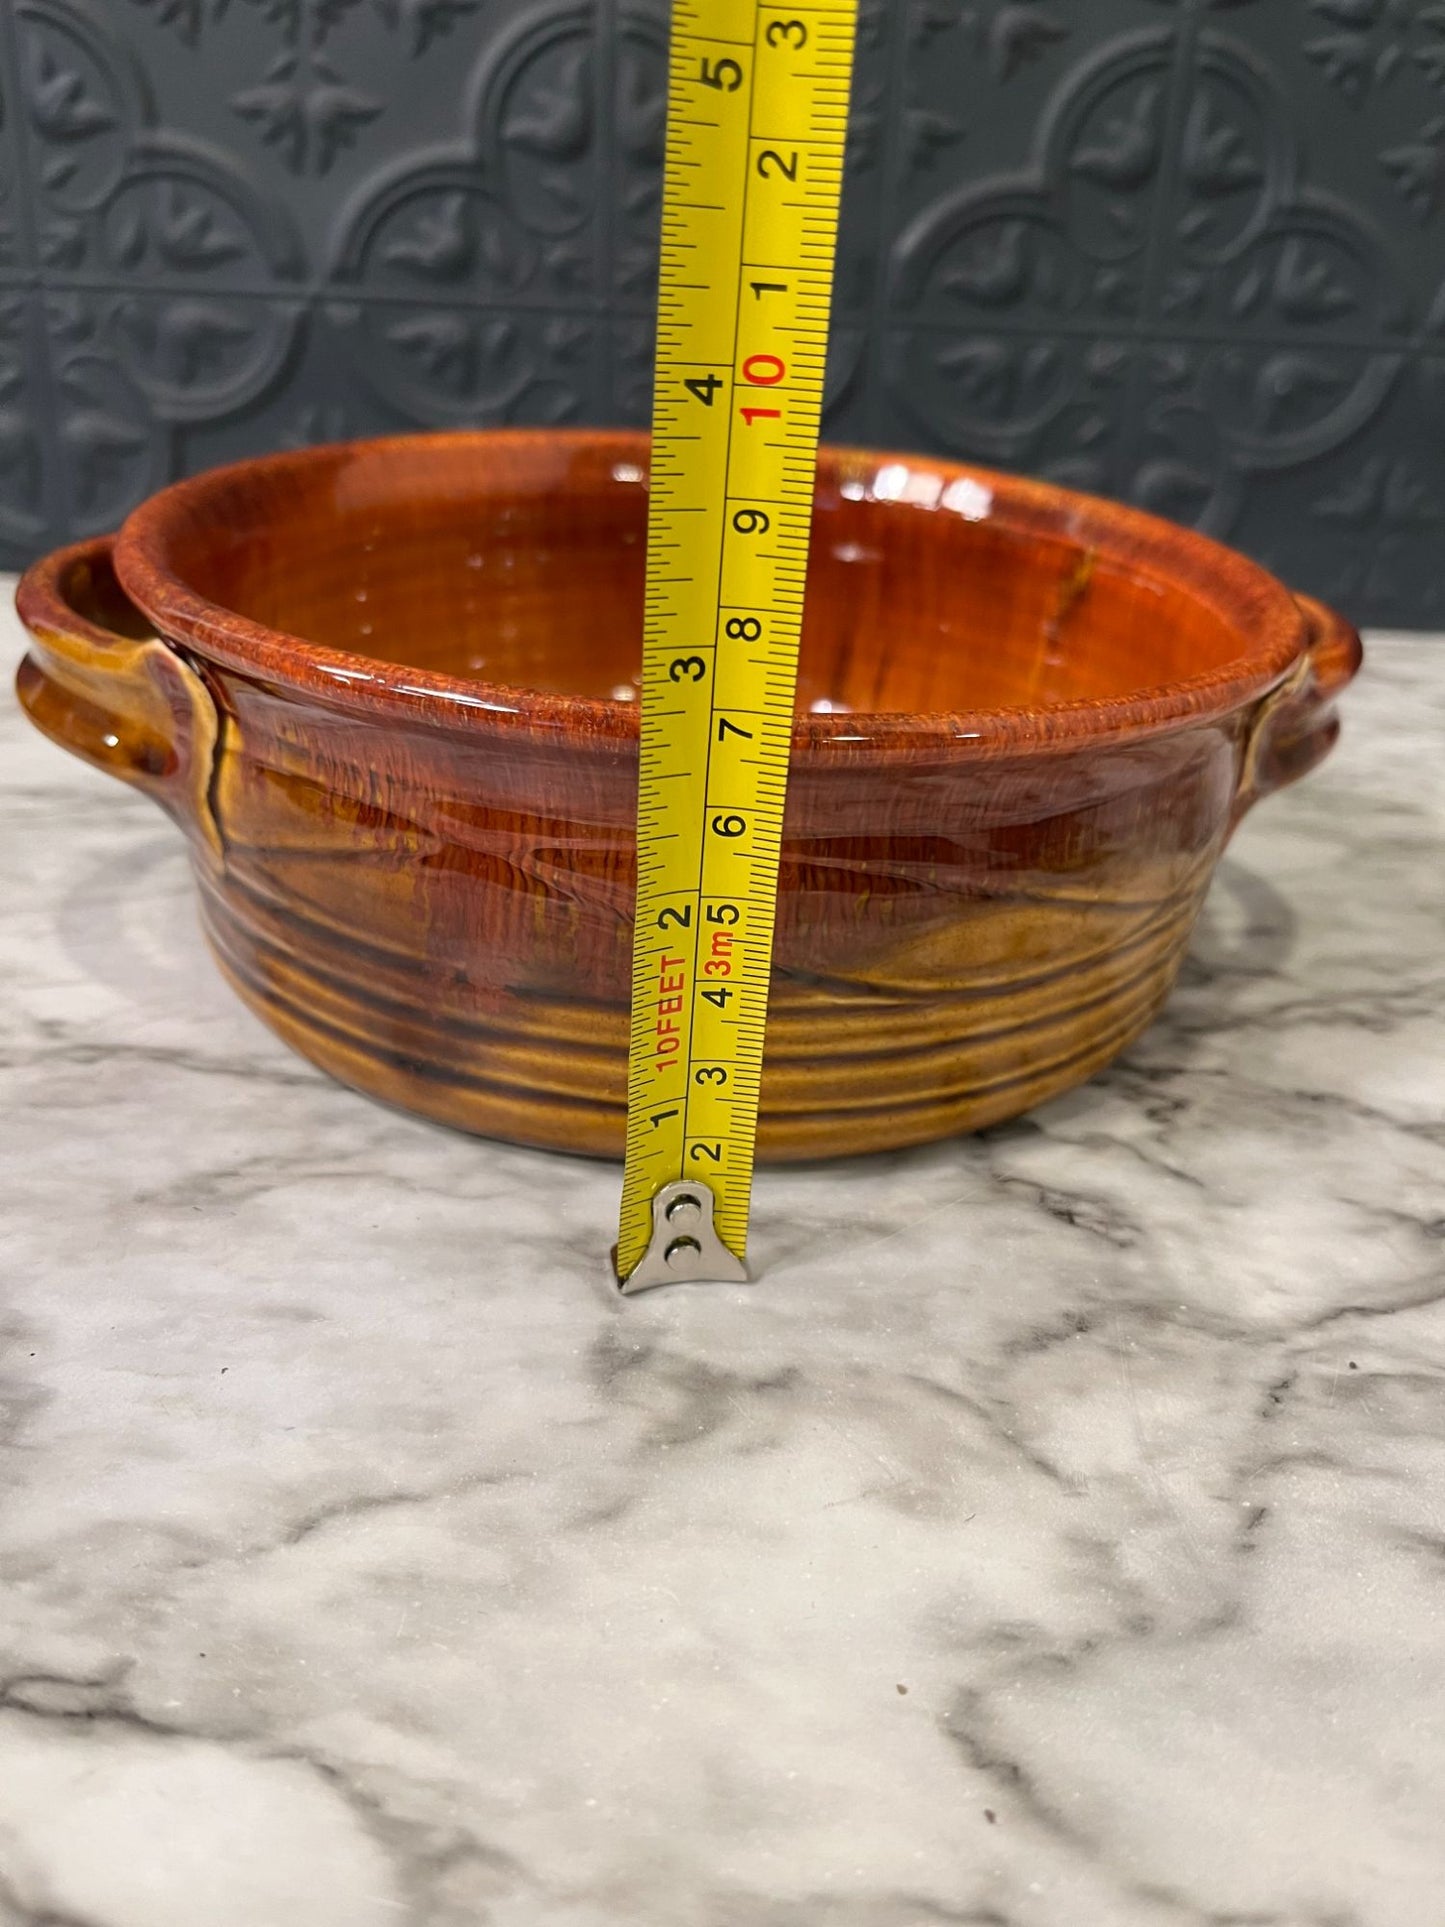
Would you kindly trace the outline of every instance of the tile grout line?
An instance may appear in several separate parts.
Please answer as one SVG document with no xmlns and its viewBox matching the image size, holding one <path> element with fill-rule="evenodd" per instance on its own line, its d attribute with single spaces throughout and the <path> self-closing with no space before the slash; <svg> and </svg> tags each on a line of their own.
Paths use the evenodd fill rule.
<svg viewBox="0 0 1445 1927">
<path fill-rule="evenodd" d="M 603 373 L 606 419 L 611 420 L 615 416 L 617 382 L 615 325 L 616 229 L 614 201 L 618 186 L 618 171 L 621 146 L 616 118 L 621 110 L 617 89 L 618 65 L 616 53 L 617 0 L 593 0 L 593 106 L 598 132 L 596 259 L 598 313 L 604 332 L 600 366 Z M 599 398 L 594 391 L 586 412 L 595 419 Z M 599 368 L 598 347 L 593 343 L 593 380 Z"/>
<path fill-rule="evenodd" d="M 72 504 L 61 449 L 59 391 L 44 314 L 50 289 L 42 274 L 33 215 L 35 200 L 31 161 L 23 115 L 19 37 L 14 10 L 9 0 L 0 0 L 0 77 L 6 100 L 14 104 L 6 127 L 15 170 L 16 233 L 23 259 L 22 287 L 25 297 L 24 367 L 35 379 L 41 433 L 40 484 L 42 514 L 50 540 L 71 540 Z"/>
<path fill-rule="evenodd" d="M 913 11 L 912 0 L 898 0 L 881 15 L 892 23 L 885 40 L 886 69 L 880 106 L 880 138 L 878 236 L 891 236 L 896 232 L 897 208 L 902 192 L 902 131 L 909 85 L 909 53 Z M 862 359 L 865 371 L 865 400 L 862 438 L 877 446 L 886 440 L 891 415 L 885 403 L 886 353 L 892 277 L 892 243 L 876 246 Z M 835 307 L 832 324 L 836 329 L 839 313 Z"/>
<path fill-rule="evenodd" d="M 1143 439 L 1147 409 L 1144 350 L 1155 341 L 1154 323 L 1175 193 L 1182 171 L 1182 147 L 1198 30 L 1196 0 L 1185 0 L 1171 34 L 1159 165 L 1142 263 L 1138 312 L 1120 336 L 1129 345 L 1129 361 L 1123 401 L 1121 431 L 1113 459 L 1113 492 L 1120 500 L 1131 500 L 1130 489 L 1144 455 Z"/>
<path fill-rule="evenodd" d="M 1372 354 L 1425 358 L 1445 357 L 1445 337 L 1433 338 L 1426 323 L 1399 335 L 1254 331 L 1227 324 L 1169 323 L 1165 318 L 1058 316 L 1047 321 L 989 317 L 944 318 L 892 310 L 891 332 L 916 333 L 952 338 L 964 332 L 1033 339 L 1110 337 L 1141 346 L 1197 345 L 1272 350 L 1307 346 Z M 430 289 L 416 295 L 387 293 L 321 281 L 256 285 L 223 285 L 154 279 L 133 282 L 76 275 L 46 276 L 0 269 L 0 293 L 157 298 L 192 297 L 203 293 L 219 299 L 257 302 L 303 312 L 331 307 L 430 308 L 481 312 L 478 293 L 450 295 Z M 586 309 L 560 298 L 490 300 L 486 313 L 566 315 L 581 322 L 651 321 L 654 309 L 607 304 L 602 297 Z M 841 306 L 834 311 L 834 322 L 868 325 L 870 308 Z"/>
</svg>

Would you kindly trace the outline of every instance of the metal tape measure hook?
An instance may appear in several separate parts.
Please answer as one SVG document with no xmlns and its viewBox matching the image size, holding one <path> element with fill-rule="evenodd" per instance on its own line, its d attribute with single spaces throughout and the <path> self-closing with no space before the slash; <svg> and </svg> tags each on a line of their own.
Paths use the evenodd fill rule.
<svg viewBox="0 0 1445 1927">
<path fill-rule="evenodd" d="M 619 1288 L 624 1296 L 636 1295 L 654 1288 L 686 1282 L 709 1283 L 749 1283 L 747 1268 L 719 1239 L 713 1224 L 714 1198 L 709 1186 L 700 1182 L 678 1181 L 660 1188 L 652 1202 L 654 1230 L 645 1255 Z"/>
</svg>

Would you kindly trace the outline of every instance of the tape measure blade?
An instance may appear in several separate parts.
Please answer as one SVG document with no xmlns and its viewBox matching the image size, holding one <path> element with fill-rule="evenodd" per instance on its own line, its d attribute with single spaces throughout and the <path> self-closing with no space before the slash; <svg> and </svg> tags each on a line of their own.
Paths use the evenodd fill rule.
<svg viewBox="0 0 1445 1927">
<path fill-rule="evenodd" d="M 767 0 L 677 0 L 672 30 L 642 685 L 637 901 L 627 1151 L 617 1268 L 628 1279 L 657 1238 L 652 1200 L 679 1181 L 707 1187 L 717 1234 L 739 1261 L 745 1257 L 799 643 L 802 622 L 857 0 L 793 7 Z"/>
</svg>

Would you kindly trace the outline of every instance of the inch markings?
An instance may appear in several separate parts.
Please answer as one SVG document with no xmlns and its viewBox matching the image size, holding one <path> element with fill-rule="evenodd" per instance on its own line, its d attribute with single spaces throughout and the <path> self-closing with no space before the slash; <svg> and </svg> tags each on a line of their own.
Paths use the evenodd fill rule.
<svg viewBox="0 0 1445 1927">
<path fill-rule="evenodd" d="M 625 1282 L 649 1250 L 656 1194 L 673 1183 L 703 1180 L 713 1193 L 715 1231 L 738 1260 L 745 1258 L 795 690 L 858 0 L 678 0 L 673 13 L 642 679 L 638 871 L 626 1169 L 616 1268 Z"/>
</svg>

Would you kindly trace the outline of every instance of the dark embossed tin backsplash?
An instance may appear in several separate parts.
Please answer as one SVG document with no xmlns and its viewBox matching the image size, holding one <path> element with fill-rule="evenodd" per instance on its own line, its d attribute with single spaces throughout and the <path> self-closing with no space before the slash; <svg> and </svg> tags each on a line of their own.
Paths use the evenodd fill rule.
<svg viewBox="0 0 1445 1927">
<path fill-rule="evenodd" d="M 1234 541 L 1362 620 L 1445 627 L 1445 3 L 1396 0 L 865 0 L 828 424 L 834 439 L 952 451 L 1130 498 Z M 0 0 L 0 558 L 13 566 L 67 536 L 114 526 L 131 503 L 172 476 L 263 448 L 422 424 L 646 420 L 663 107 L 666 7 L 603 0 Z"/>
</svg>

